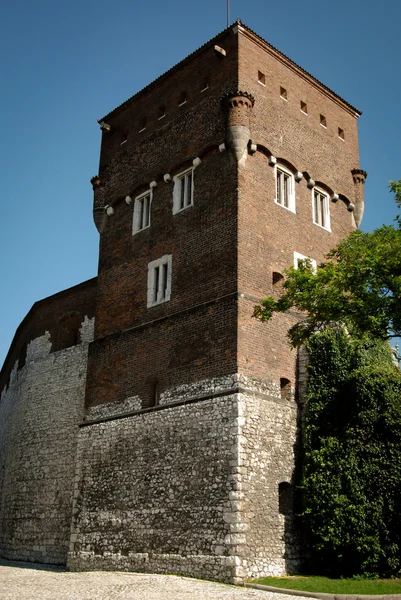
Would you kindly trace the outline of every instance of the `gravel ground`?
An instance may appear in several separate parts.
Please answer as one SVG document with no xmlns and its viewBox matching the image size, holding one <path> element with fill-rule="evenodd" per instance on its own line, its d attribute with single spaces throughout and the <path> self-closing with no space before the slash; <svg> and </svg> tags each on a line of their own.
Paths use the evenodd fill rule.
<svg viewBox="0 0 401 600">
<path fill-rule="evenodd" d="M 9 566 L 0 563 L 0 600 L 142 600 L 300 600 L 299 597 L 278 594 L 270 592 L 236 587 L 204 581 L 175 576 L 109 572 L 67 572 L 33 567 Z"/>
</svg>

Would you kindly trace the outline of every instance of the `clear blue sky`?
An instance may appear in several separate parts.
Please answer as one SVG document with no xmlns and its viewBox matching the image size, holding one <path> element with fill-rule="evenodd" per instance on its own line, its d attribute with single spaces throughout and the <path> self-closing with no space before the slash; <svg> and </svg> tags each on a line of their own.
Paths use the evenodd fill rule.
<svg viewBox="0 0 401 600">
<path fill-rule="evenodd" d="M 199 2 L 148 0 L 16 0 L 4 4 L 1 13 L 0 55 L 2 59 L 1 78 L 0 196 L 2 217 L 0 221 L 1 259 L 0 364 L 2 363 L 17 327 L 35 301 L 95 276 L 97 272 L 98 235 L 92 220 L 92 190 L 89 180 L 98 170 L 100 135 L 97 120 L 182 59 L 226 27 L 226 0 L 203 0 Z M 364 112 L 359 122 L 361 167 L 369 172 L 365 188 L 366 210 L 362 228 L 368 230 L 393 221 L 395 205 L 388 191 L 388 180 L 401 178 L 400 100 L 401 96 L 400 47 L 401 0 L 312 0 L 277 2 L 265 0 L 231 0 L 231 22 L 238 18 L 353 105 Z"/>
</svg>

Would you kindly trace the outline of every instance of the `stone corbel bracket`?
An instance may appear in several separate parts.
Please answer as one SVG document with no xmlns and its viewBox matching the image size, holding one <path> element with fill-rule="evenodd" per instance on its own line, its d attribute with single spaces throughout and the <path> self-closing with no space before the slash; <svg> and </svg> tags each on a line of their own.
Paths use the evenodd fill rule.
<svg viewBox="0 0 401 600">
<path fill-rule="evenodd" d="M 227 116 L 226 145 L 238 163 L 246 161 L 248 150 L 248 143 L 250 139 L 250 116 L 255 101 L 252 95 L 247 92 L 238 90 L 229 93 L 223 97 L 222 104 Z"/>
</svg>

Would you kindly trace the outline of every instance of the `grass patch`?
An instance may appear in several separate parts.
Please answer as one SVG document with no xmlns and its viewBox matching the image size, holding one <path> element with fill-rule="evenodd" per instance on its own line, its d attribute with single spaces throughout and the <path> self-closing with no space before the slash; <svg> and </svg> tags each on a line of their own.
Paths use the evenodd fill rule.
<svg viewBox="0 0 401 600">
<path fill-rule="evenodd" d="M 401 593 L 401 579 L 333 579 L 317 576 L 289 576 L 285 577 L 276 577 L 260 578 L 251 582 L 275 587 L 305 591 L 325 593 L 342 594 L 376 595 L 385 594 L 396 594 Z"/>
</svg>

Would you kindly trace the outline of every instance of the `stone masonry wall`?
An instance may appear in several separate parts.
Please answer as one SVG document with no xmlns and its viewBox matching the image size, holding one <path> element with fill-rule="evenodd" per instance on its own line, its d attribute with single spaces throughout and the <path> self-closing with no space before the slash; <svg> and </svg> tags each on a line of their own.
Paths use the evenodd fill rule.
<svg viewBox="0 0 401 600">
<path fill-rule="evenodd" d="M 237 489 L 237 444 L 238 428 L 237 419 L 238 403 L 236 394 L 172 407 L 161 407 L 152 411 L 82 427 L 79 434 L 74 501 L 74 520 L 68 564 L 69 568 L 77 570 L 105 569 L 184 574 L 231 582 L 235 576 L 236 538 L 231 536 L 230 516 L 233 510 L 231 497 Z"/>
<path fill-rule="evenodd" d="M 298 572 L 300 563 L 300 548 L 294 521 L 292 502 L 284 515 L 279 512 L 279 484 L 285 482 L 291 485 L 290 495 L 290 503 L 294 486 L 295 462 L 298 428 L 298 407 L 294 401 L 268 397 L 257 392 L 242 394 L 239 415 L 241 430 L 240 468 L 242 480 L 240 500 L 242 504 L 242 520 L 245 537 L 242 566 L 246 578 L 284 575 Z"/>
<path fill-rule="evenodd" d="M 84 400 L 88 344 L 93 337 L 93 321 L 86 318 L 80 328 L 80 338 L 82 343 L 57 352 L 50 353 L 51 347 L 50 337 L 47 333 L 29 342 L 25 366 L 17 371 L 17 362 L 12 373 L 8 387 L 3 390 L 0 403 L 0 555 L 7 558 L 65 565 L 70 531 L 72 499 L 72 488 L 78 423 L 82 420 Z"/>
<path fill-rule="evenodd" d="M 258 575 L 281 574 L 295 569 L 298 564 L 298 548 L 291 514 L 279 515 L 278 484 L 292 481 L 294 468 L 294 448 L 297 432 L 297 407 L 293 399 L 281 401 L 279 384 L 232 375 L 172 389 L 163 395 L 162 402 L 171 403 L 125 415 L 116 413 L 111 403 L 102 407 L 103 422 L 87 423 L 80 428 L 74 491 L 73 523 L 68 567 L 75 570 L 109 569 L 181 574 L 237 583 Z"/>
</svg>

